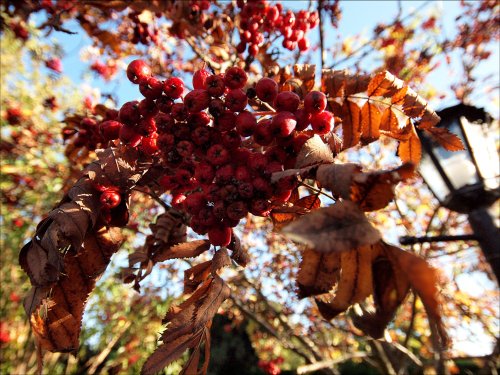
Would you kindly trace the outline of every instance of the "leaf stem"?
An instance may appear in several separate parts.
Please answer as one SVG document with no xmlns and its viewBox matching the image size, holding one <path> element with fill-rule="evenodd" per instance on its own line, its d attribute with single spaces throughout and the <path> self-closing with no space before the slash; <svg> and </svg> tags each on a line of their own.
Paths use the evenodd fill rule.
<svg viewBox="0 0 500 375">
<path fill-rule="evenodd" d="M 319 194 L 321 194 L 331 199 L 335 202 L 336 200 L 333 196 L 326 193 L 321 189 L 318 189 L 302 181 L 301 180 L 300 184 L 305 187 Z"/>
</svg>

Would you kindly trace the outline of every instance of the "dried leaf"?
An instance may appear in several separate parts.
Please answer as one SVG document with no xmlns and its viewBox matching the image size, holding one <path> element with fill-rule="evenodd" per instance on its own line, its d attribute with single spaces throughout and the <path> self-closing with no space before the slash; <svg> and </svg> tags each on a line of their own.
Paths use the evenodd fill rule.
<svg viewBox="0 0 500 375">
<path fill-rule="evenodd" d="M 219 270 L 223 268 L 231 265 L 232 263 L 226 248 L 220 248 L 214 255 L 211 266 L 211 273 L 213 276 L 217 275 Z"/>
<path fill-rule="evenodd" d="M 184 271 L 184 293 L 189 294 L 193 293 L 198 287 L 202 283 L 211 275 L 212 260 L 207 261 L 194 266 Z"/>
<path fill-rule="evenodd" d="M 307 167 L 296 169 L 289 169 L 282 171 L 278 172 L 274 172 L 271 176 L 271 182 L 274 183 L 284 178 L 292 176 L 299 176 L 302 178 L 307 178 L 311 176 L 317 166 L 318 165 L 313 165 Z"/>
<path fill-rule="evenodd" d="M 307 64 L 297 64 L 293 66 L 294 75 L 302 81 L 302 97 L 303 97 L 314 88 L 315 82 L 315 74 L 316 66 Z"/>
<path fill-rule="evenodd" d="M 385 244 L 385 252 L 392 264 L 394 269 L 400 269 L 407 277 L 412 289 L 418 294 L 422 301 L 426 310 L 433 335 L 435 335 L 437 340 L 438 349 L 442 349 L 448 347 L 450 343 L 442 318 L 442 313 L 441 309 L 442 303 L 438 290 L 439 280 L 439 275 L 437 270 L 433 268 L 423 259 L 413 254 L 404 251 L 397 247 Z"/>
<path fill-rule="evenodd" d="M 380 136 L 381 113 L 377 105 L 369 100 L 364 105 L 361 110 L 361 141 L 363 144 L 367 144 L 377 140 Z"/>
<path fill-rule="evenodd" d="M 316 175 L 316 179 L 323 189 L 325 188 L 331 191 L 335 196 L 344 198 L 345 199 L 351 199 L 351 183 L 353 176 L 361 171 L 361 167 L 357 164 L 351 163 L 346 163 L 342 164 L 332 164 L 319 166 Z"/>
<path fill-rule="evenodd" d="M 387 107 L 382 114 L 380 125 L 380 130 L 386 131 L 389 132 L 398 132 L 399 128 L 399 122 L 397 117 L 392 108 L 393 107 Z"/>
<path fill-rule="evenodd" d="M 415 164 L 413 165 L 418 165 L 420 161 L 421 157 L 421 143 L 419 138 L 414 128 L 415 127 L 411 127 L 411 131 L 409 139 L 400 142 L 398 149 L 398 155 L 404 163 L 409 162 Z"/>
<path fill-rule="evenodd" d="M 340 274 L 340 253 L 332 253 L 328 254 L 320 253 L 311 249 L 307 249 L 302 252 L 302 260 L 299 266 L 299 270 L 297 275 L 298 293 L 299 298 L 303 298 L 328 292 L 337 282 Z"/>
<path fill-rule="evenodd" d="M 247 267 L 246 266 L 250 260 L 250 256 L 246 248 L 241 245 L 241 242 L 238 236 L 233 232 L 231 242 L 228 246 L 228 249 L 232 251 L 231 258 L 239 265 L 243 267 Z"/>
<path fill-rule="evenodd" d="M 386 207 L 389 202 L 393 200 L 395 192 L 395 186 L 406 177 L 414 175 L 414 166 L 410 162 L 393 170 L 380 171 L 369 173 L 358 173 L 353 176 L 350 191 L 350 199 L 358 204 L 363 211 L 374 211 Z"/>
<path fill-rule="evenodd" d="M 318 135 L 314 135 L 313 137 L 306 141 L 298 155 L 296 163 L 295 168 L 299 169 L 313 165 L 324 164 L 332 163 L 334 160 L 332 152 L 329 147 L 323 141 Z"/>
<path fill-rule="evenodd" d="M 404 87 L 404 82 L 392 75 L 389 71 L 384 71 L 376 74 L 370 81 L 367 91 L 368 96 L 380 96 L 391 97 Z"/>
<path fill-rule="evenodd" d="M 361 108 L 354 102 L 350 100 L 346 100 L 343 105 L 341 114 L 342 118 L 342 128 L 343 148 L 347 149 L 356 145 L 359 143 L 361 135 Z"/>
<path fill-rule="evenodd" d="M 287 238 L 303 244 L 317 251 L 326 253 L 347 251 L 364 245 L 368 245 L 377 242 L 380 238 L 380 233 L 370 224 L 365 216 L 360 210 L 356 204 L 348 201 L 342 201 L 328 207 L 318 209 L 298 219 L 285 227 L 282 231 Z"/>
<path fill-rule="evenodd" d="M 208 240 L 194 240 L 196 241 L 186 242 L 171 247 L 167 250 L 155 255 L 156 256 L 152 259 L 156 262 L 160 262 L 171 259 L 190 258 L 196 257 L 209 249 L 211 245 Z"/>
<path fill-rule="evenodd" d="M 347 309 L 355 303 L 360 302 L 369 296 L 372 292 L 372 276 L 371 269 L 372 259 L 371 246 L 364 246 L 357 249 L 340 253 L 340 258 L 341 270 L 337 288 L 333 296 L 330 301 L 326 300 L 320 296 L 316 300 L 318 308 L 324 318 L 330 320 Z"/>
<path fill-rule="evenodd" d="M 435 141 L 448 151 L 453 151 L 451 152 L 457 151 L 464 150 L 464 146 L 460 138 L 456 134 L 452 133 L 446 128 L 433 127 L 424 130 L 430 134 Z"/>
</svg>

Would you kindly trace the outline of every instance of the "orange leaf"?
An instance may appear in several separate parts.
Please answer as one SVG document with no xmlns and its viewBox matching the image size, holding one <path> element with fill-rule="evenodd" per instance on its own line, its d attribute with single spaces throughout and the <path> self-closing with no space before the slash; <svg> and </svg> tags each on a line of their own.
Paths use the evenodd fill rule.
<svg viewBox="0 0 500 375">
<path fill-rule="evenodd" d="M 335 285 L 338 279 L 340 271 L 340 254 L 338 253 L 323 254 L 311 249 L 307 249 L 302 252 L 302 258 L 297 276 L 298 292 L 298 296 L 302 298 L 327 292 Z"/>
<path fill-rule="evenodd" d="M 160 262 L 171 259 L 188 258 L 196 257 L 209 249 L 211 245 L 208 240 L 197 240 L 189 242 L 185 242 L 171 247 L 166 251 L 157 254 L 153 259 L 156 262 Z"/>
<path fill-rule="evenodd" d="M 376 105 L 369 100 L 364 104 L 361 110 L 361 139 L 362 143 L 367 144 L 372 142 L 376 140 L 380 137 L 380 131 L 381 115 L 380 111 Z"/>
<path fill-rule="evenodd" d="M 391 107 L 387 107 L 382 114 L 381 120 L 380 129 L 389 132 L 397 132 L 399 129 L 399 122 L 397 117 Z"/>
<path fill-rule="evenodd" d="M 382 72 L 378 73 L 370 80 L 367 91 L 367 96 L 381 96 L 390 97 L 400 89 L 404 86 L 404 82 L 393 75 L 387 71 Z"/>
<path fill-rule="evenodd" d="M 464 150 L 464 146 L 460 138 L 455 134 L 450 132 L 449 129 L 445 128 L 432 127 L 424 130 L 429 133 L 430 133 L 433 138 L 444 148 L 448 151 L 457 151 Z"/>
<path fill-rule="evenodd" d="M 420 161 L 421 157 L 421 143 L 419 138 L 414 128 L 411 126 L 411 133 L 409 139 L 400 142 L 398 149 L 398 155 L 403 162 L 410 162 L 414 164 L 414 165 L 418 165 Z"/>
<path fill-rule="evenodd" d="M 342 128 L 343 148 L 346 149 L 354 146 L 359 143 L 361 134 L 361 110 L 359 106 L 355 103 L 349 100 L 348 100 L 343 103 L 342 118 Z"/>
</svg>

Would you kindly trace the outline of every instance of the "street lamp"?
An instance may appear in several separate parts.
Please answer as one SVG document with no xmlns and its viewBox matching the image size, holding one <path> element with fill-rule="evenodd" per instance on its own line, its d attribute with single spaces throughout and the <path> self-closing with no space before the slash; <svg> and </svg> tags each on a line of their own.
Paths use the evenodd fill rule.
<svg viewBox="0 0 500 375">
<path fill-rule="evenodd" d="M 491 117 L 482 109 L 463 104 L 459 104 L 437 112 L 441 119 L 439 127 L 444 127 L 459 137 L 464 145 L 464 150 L 452 152 L 447 151 L 424 132 L 419 133 L 423 148 L 423 153 L 419 171 L 424 181 L 441 205 L 453 211 L 467 214 L 474 235 L 427 237 L 402 237 L 401 244 L 409 244 L 426 242 L 473 239 L 477 240 L 498 281 L 500 282 L 500 232 L 488 210 L 491 206 L 500 196 L 499 186 L 500 164 L 497 147 L 498 137 L 498 129 L 494 129 Z"/>
</svg>

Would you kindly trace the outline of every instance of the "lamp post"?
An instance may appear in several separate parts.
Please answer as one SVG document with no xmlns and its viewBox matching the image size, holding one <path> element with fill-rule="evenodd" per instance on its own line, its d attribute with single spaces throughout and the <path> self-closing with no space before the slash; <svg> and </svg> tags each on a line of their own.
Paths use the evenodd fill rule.
<svg viewBox="0 0 500 375">
<path fill-rule="evenodd" d="M 492 216 L 488 210 L 500 196 L 499 185 L 499 170 L 500 162 L 496 144 L 498 135 L 497 130 L 492 129 L 491 117 L 482 109 L 464 104 L 460 104 L 437 112 L 441 119 L 439 127 L 445 127 L 461 138 L 465 149 L 460 151 L 448 152 L 423 132 L 419 134 L 422 142 L 423 150 L 422 160 L 419 171 L 426 184 L 442 206 L 457 212 L 467 214 L 470 225 L 473 231 L 473 235 L 426 237 L 404 237 L 400 239 L 401 244 L 409 244 L 427 242 L 473 239 L 477 240 L 486 259 L 490 264 L 498 282 L 500 282 L 500 232 Z"/>
</svg>

